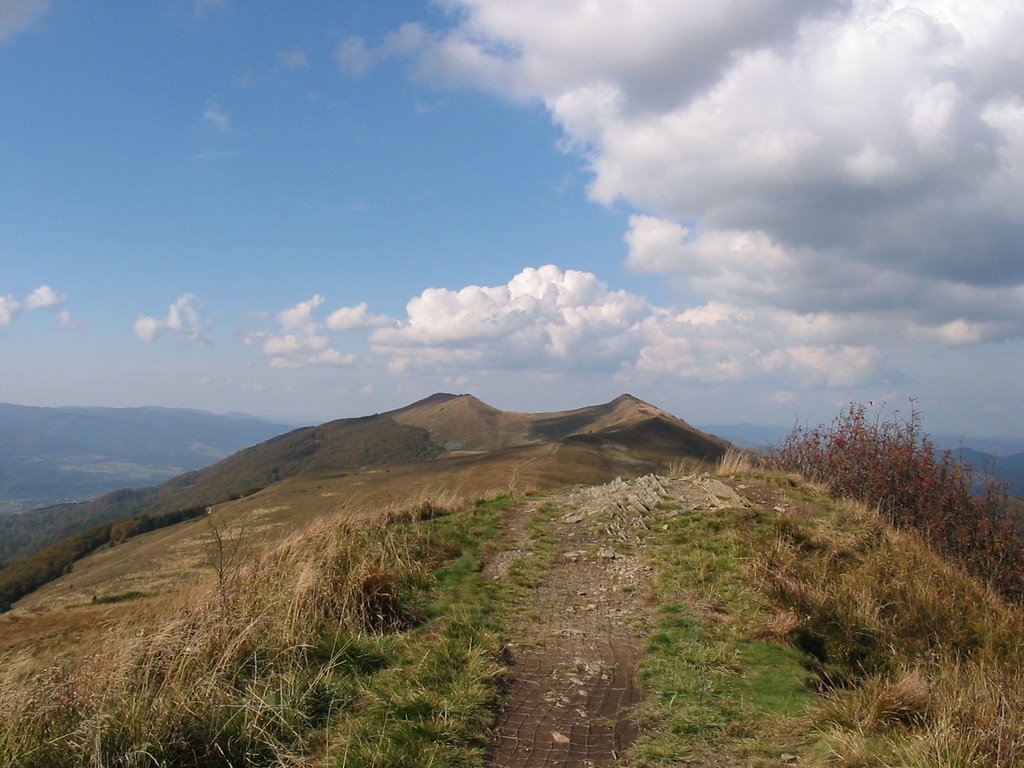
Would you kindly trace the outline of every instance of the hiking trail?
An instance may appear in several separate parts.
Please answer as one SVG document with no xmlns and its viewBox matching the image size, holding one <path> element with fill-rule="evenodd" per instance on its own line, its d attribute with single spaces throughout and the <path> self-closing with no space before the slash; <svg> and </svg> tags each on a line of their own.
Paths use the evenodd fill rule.
<svg viewBox="0 0 1024 768">
<path fill-rule="evenodd" d="M 507 626 L 510 677 L 488 765 L 494 768 L 530 768 L 534 767 L 591 768 L 620 765 L 639 734 L 634 711 L 643 695 L 637 670 L 656 620 L 651 605 L 656 568 L 646 555 L 644 543 L 652 527 L 664 527 L 683 510 L 717 509 L 746 504 L 733 489 L 708 475 L 673 478 L 650 475 L 629 481 L 617 480 L 605 485 L 550 494 L 506 510 L 495 551 L 487 559 L 483 574 L 490 579 L 507 580 L 515 563 L 538 570 L 531 589 L 516 602 Z"/>
</svg>

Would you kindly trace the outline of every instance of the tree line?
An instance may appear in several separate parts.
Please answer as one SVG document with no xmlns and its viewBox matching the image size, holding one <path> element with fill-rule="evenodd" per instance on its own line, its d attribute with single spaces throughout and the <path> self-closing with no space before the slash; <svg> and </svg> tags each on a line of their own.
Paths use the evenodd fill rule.
<svg viewBox="0 0 1024 768">
<path fill-rule="evenodd" d="M 70 571 L 75 561 L 107 545 L 116 545 L 136 536 L 201 516 L 207 509 L 203 506 L 194 506 L 189 508 L 153 515 L 140 515 L 102 524 L 74 534 L 27 557 L 12 560 L 0 569 L 0 613 L 9 610 L 13 603 L 47 583 Z"/>
</svg>

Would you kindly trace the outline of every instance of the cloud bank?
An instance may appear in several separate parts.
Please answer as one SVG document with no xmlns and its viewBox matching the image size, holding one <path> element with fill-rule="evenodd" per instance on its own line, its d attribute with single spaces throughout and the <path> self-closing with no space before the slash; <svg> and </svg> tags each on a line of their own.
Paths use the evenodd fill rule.
<svg viewBox="0 0 1024 768">
<path fill-rule="evenodd" d="M 549 266 L 526 268 L 502 286 L 467 286 L 457 291 L 430 287 L 408 303 L 406 317 L 371 333 L 371 348 L 396 371 L 449 369 L 481 372 L 522 371 L 541 373 L 597 372 L 634 378 L 646 374 L 704 383 L 759 379 L 772 386 L 854 386 L 878 375 L 876 353 L 868 346 L 851 342 L 838 345 L 830 337 L 827 319 L 783 312 L 761 315 L 718 301 L 683 310 L 653 306 L 643 296 L 610 288 L 592 273 Z"/>
<path fill-rule="evenodd" d="M 758 355 L 757 371 L 803 370 L 837 386 L 870 370 L 883 348 L 898 345 L 967 345 L 1024 338 L 1024 56 L 1015 36 L 1024 26 L 1024 6 L 1016 0 L 993 0 L 982 5 L 951 0 L 781 0 L 767 14 L 762 2 L 736 0 L 717 3 L 665 0 L 626 5 L 612 0 L 526 0 L 513 6 L 498 0 L 446 0 L 455 23 L 452 29 L 416 37 L 418 75 L 453 86 L 485 89 L 512 99 L 541 102 L 564 133 L 563 148 L 582 157 L 592 174 L 589 197 L 605 205 L 623 203 L 634 210 L 625 237 L 630 269 L 673 280 L 697 315 L 651 313 L 639 365 L 662 368 L 655 351 L 675 362 L 702 358 L 715 349 L 719 377 L 749 376 L 751 355 Z M 411 363 L 423 357 L 415 349 L 457 349 L 464 359 L 487 362 L 487 332 L 523 323 L 511 336 L 512 350 L 542 342 L 550 361 L 572 357 L 575 342 L 612 345 L 636 325 L 636 296 L 608 314 L 602 331 L 509 284 L 498 296 L 481 289 L 425 294 L 412 302 L 402 327 L 375 333 L 375 348 Z M 717 318 L 699 342 L 684 332 L 696 317 Z M 612 361 L 615 352 L 598 345 L 598 359 Z M 426 319 L 431 312 L 442 314 L 443 329 Z M 477 311 L 480 326 L 457 319 Z M 430 347 L 435 336 L 450 344 Z"/>
<path fill-rule="evenodd" d="M 371 314 L 366 303 L 325 312 L 326 299 L 320 293 L 265 318 L 274 320 L 274 329 L 248 331 L 243 342 L 260 349 L 274 369 L 353 365 L 360 357 L 339 347 L 352 339 L 341 334 L 366 333 L 370 352 L 362 361 L 370 365 L 382 365 L 394 373 L 414 374 L 444 372 L 454 379 L 466 374 L 522 373 L 552 375 L 594 373 L 634 380 L 645 377 L 711 384 L 754 379 L 772 389 L 814 386 L 849 387 L 875 381 L 885 374 L 877 353 L 860 332 L 839 333 L 840 321 L 829 315 L 803 315 L 785 311 L 753 312 L 739 306 L 715 301 L 685 309 L 655 306 L 641 295 L 611 288 L 591 272 L 547 266 L 525 268 L 503 285 L 469 285 L 459 289 L 428 288 L 407 303 L 404 317 Z"/>
</svg>

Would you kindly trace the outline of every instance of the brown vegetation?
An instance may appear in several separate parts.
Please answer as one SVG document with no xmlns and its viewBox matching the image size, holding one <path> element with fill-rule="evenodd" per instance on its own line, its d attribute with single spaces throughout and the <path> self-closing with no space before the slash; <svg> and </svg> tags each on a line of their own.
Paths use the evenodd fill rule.
<svg viewBox="0 0 1024 768">
<path fill-rule="evenodd" d="M 118 626 L 108 626 L 101 641 L 71 657 L 47 663 L 26 651 L 6 654 L 0 696 L 0 765 L 23 768 L 74 765 L 112 766 L 285 764 L 299 754 L 308 754 L 358 697 L 358 675 L 383 663 L 364 639 L 400 631 L 422 620 L 426 606 L 424 597 L 438 564 L 458 553 L 460 544 L 441 529 L 422 526 L 417 520 L 446 512 L 433 502 L 388 517 L 373 525 L 341 526 L 324 522 L 226 572 L 218 586 L 186 594 L 146 619 L 135 617 Z"/>
<path fill-rule="evenodd" d="M 770 467 L 797 473 L 809 481 L 822 484 L 833 497 L 857 499 L 875 508 L 897 527 L 917 529 L 938 552 L 950 557 L 1014 601 L 1024 601 L 1024 538 L 1018 535 L 1016 519 L 1003 486 L 988 482 L 979 494 L 974 492 L 975 477 L 948 452 L 938 455 L 926 435 L 922 434 L 920 414 L 913 409 L 905 420 L 872 418 L 864 405 L 853 405 L 829 426 L 811 429 L 795 428 L 771 459 Z"/>
<path fill-rule="evenodd" d="M 1024 656 L 1019 640 L 1024 634 L 1024 618 L 1020 611 L 940 557 L 913 532 L 898 532 L 865 505 L 824 503 L 811 500 L 791 504 L 776 516 L 774 542 L 760 552 L 751 565 L 754 579 L 777 607 L 779 619 L 768 626 L 806 653 L 810 667 L 815 673 L 823 699 L 810 716 L 814 729 L 823 734 L 838 765 L 985 766 L 1008 768 L 1024 761 Z"/>
</svg>

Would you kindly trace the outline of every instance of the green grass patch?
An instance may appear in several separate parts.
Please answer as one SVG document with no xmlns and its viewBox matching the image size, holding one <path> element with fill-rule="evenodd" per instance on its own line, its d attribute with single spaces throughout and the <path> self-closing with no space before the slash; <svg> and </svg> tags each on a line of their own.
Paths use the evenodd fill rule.
<svg viewBox="0 0 1024 768">
<path fill-rule="evenodd" d="M 494 538 L 501 510 L 513 502 L 504 498 L 429 521 L 428 552 L 443 552 L 447 556 L 434 571 L 434 585 L 425 608 L 426 622 L 408 631 L 388 638 L 383 650 L 386 661 L 379 671 L 359 681 L 359 693 L 347 717 L 333 729 L 333 739 L 344 744 L 333 758 L 333 765 L 349 768 L 385 768 L 416 765 L 450 766 L 457 768 L 482 765 L 490 734 L 503 668 L 499 660 L 501 645 L 498 633 L 500 596 L 494 586 L 480 576 L 483 547 Z"/>
<path fill-rule="evenodd" d="M 508 576 L 503 586 L 503 601 L 505 605 L 528 605 L 528 599 L 532 590 L 541 582 L 554 561 L 556 545 L 548 523 L 564 511 L 549 503 L 544 503 L 537 508 L 531 521 L 527 524 L 526 531 L 530 547 L 529 554 L 515 558 L 509 567 Z"/>
<path fill-rule="evenodd" d="M 781 755 L 810 751 L 799 726 L 799 716 L 816 697 L 807 684 L 808 676 L 801 654 L 791 648 L 755 638 L 767 604 L 750 586 L 746 565 L 752 551 L 770 534 L 764 512 L 734 509 L 720 511 L 685 511 L 668 523 L 667 529 L 652 531 L 646 542 L 657 569 L 656 599 L 659 618 L 656 631 L 649 637 L 647 658 L 641 668 L 643 685 L 649 694 L 641 709 L 641 736 L 635 748 L 635 763 L 640 768 L 698 764 L 778 765 Z"/>
</svg>

